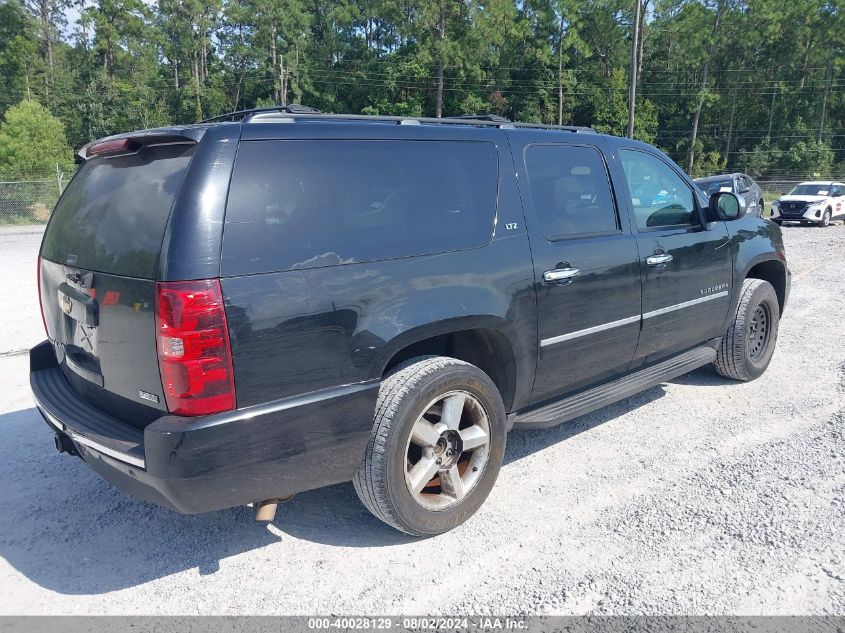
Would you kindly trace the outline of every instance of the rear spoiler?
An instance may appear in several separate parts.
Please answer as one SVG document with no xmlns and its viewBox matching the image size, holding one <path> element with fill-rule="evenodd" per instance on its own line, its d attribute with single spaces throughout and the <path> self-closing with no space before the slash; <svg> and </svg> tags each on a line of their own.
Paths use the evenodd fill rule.
<svg viewBox="0 0 845 633">
<path fill-rule="evenodd" d="M 75 156 L 75 163 L 80 164 L 95 156 L 107 155 L 111 156 L 133 154 L 145 146 L 180 144 L 197 144 L 206 131 L 207 126 L 192 126 L 182 128 L 178 127 L 153 129 L 110 136 L 89 143 L 81 148 Z"/>
</svg>

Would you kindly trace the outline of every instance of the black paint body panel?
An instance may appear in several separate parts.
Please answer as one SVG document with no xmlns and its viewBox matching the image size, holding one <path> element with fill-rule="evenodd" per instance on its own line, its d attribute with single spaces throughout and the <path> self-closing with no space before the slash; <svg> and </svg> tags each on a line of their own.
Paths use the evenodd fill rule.
<svg viewBox="0 0 845 633">
<path fill-rule="evenodd" d="M 244 130 L 243 139 L 306 138 L 357 138 L 484 141 L 496 143 L 499 160 L 498 198 L 495 227 L 486 246 L 444 253 L 279 272 L 223 278 L 221 283 L 226 301 L 239 406 L 256 404 L 273 398 L 348 383 L 379 379 L 391 358 L 403 348 L 439 334 L 472 329 L 488 329 L 501 333 L 509 341 L 517 367 L 513 407 L 525 406 L 529 400 L 536 359 L 536 321 L 530 251 L 509 146 L 499 130 L 466 128 L 446 129 L 422 126 L 324 124 L 313 126 L 261 124 Z M 516 225 L 516 230 L 506 230 L 505 225 Z"/>
<path fill-rule="evenodd" d="M 30 381 L 43 417 L 55 432 L 51 418 L 65 426 L 57 431 L 84 461 L 107 480 L 141 498 L 184 513 L 199 513 L 271 498 L 286 497 L 294 493 L 351 480 L 369 437 L 378 389 L 378 382 L 338 387 L 223 414 L 194 418 L 161 416 L 139 433 L 123 421 L 75 402 L 72 390 L 67 383 L 56 386 L 56 381 L 64 381 L 49 344 L 44 342 L 30 351 Z M 88 445 L 71 439 L 64 430 L 89 438 L 110 449 L 145 458 L 144 468 L 117 460 Z"/>
<path fill-rule="evenodd" d="M 49 337 L 53 344 L 57 361 L 66 377 L 82 400 L 141 428 L 166 411 L 156 350 L 154 306 L 155 281 L 86 271 L 42 259 L 40 271 L 41 300 Z M 71 315 L 61 309 L 59 296 L 69 294 L 85 298 L 88 310 L 76 309 L 83 302 L 73 299 Z M 159 399 L 156 403 L 139 396 L 141 390 Z M 89 313 L 96 313 L 96 322 L 85 323 Z M 83 272 L 79 282 L 71 281 Z"/>
<path fill-rule="evenodd" d="M 106 479 L 143 498 L 183 512 L 200 512 L 276 497 L 351 479 L 369 438 L 378 387 L 386 367 L 429 339 L 467 330 L 489 333 L 506 346 L 496 364 L 514 376 L 506 398 L 509 412 L 523 412 L 614 379 L 723 335 L 744 277 L 757 264 L 775 262 L 784 272 L 784 303 L 790 289 L 779 227 L 754 216 L 727 223 L 708 217 L 707 200 L 667 157 L 643 143 L 594 134 L 468 126 L 298 121 L 294 123 L 221 124 L 203 127 L 168 222 L 153 281 L 95 271 L 84 288 L 65 288 L 69 315 L 62 311 L 58 292 L 70 275 L 91 273 L 44 260 L 40 282 L 52 352 L 46 343 L 33 350 L 31 372 L 60 368 L 63 377 L 61 402 L 50 403 L 55 417 L 77 406 L 69 394 L 120 422 L 142 430 L 145 468 L 134 467 L 80 444 L 78 454 Z M 495 222 L 486 245 L 456 251 L 282 271 L 246 270 L 252 274 L 221 275 L 221 252 L 225 245 L 226 201 L 240 142 L 286 139 L 446 140 L 481 141 L 495 145 L 498 163 Z M 194 418 L 170 417 L 165 408 L 156 353 L 154 308 L 155 282 L 221 277 L 232 351 L 238 409 L 230 413 Z M 543 236 L 533 209 L 523 150 L 531 144 L 577 144 L 595 147 L 604 155 L 619 229 L 605 234 L 550 240 Z M 685 230 L 637 230 L 618 153 L 620 147 L 646 151 L 669 163 L 696 193 L 702 226 Z M 95 349 L 68 365 L 68 346 L 78 346 L 68 319 L 96 328 Z M 644 319 L 640 315 L 700 297 L 725 284 L 726 297 Z M 580 276 L 565 284 L 543 282 L 544 271 L 568 266 L 580 268 Z M 675 256 L 670 267 L 648 268 L 643 259 L 658 249 Z M 158 405 L 139 397 L 139 389 L 159 398 Z M 627 321 L 617 327 L 602 327 L 620 319 Z"/>
</svg>

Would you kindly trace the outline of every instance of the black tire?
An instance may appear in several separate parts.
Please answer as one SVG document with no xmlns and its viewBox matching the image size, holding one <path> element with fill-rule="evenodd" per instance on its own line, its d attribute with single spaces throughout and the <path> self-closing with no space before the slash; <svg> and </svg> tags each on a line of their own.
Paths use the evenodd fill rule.
<svg viewBox="0 0 845 633">
<path fill-rule="evenodd" d="M 779 307 L 777 295 L 772 285 L 765 281 L 757 279 L 745 279 L 742 285 L 733 320 L 718 349 L 714 368 L 723 376 L 741 381 L 754 380 L 764 373 L 770 362 L 775 348 L 779 326 Z M 764 339 L 760 335 L 762 327 L 765 327 Z"/>
<path fill-rule="evenodd" d="M 449 357 L 429 356 L 411 359 L 393 369 L 383 380 L 378 397 L 372 434 L 363 459 L 353 480 L 354 487 L 363 504 L 379 519 L 401 531 L 414 536 L 431 536 L 449 531 L 462 523 L 475 513 L 486 499 L 498 476 L 506 444 L 506 413 L 502 399 L 496 386 L 488 376 L 476 366 Z M 414 499 L 405 481 L 408 444 L 414 424 L 434 399 L 457 390 L 468 393 L 480 403 L 486 413 L 489 426 L 488 455 L 481 474 L 467 494 L 453 506 L 435 511 L 423 507 Z"/>
<path fill-rule="evenodd" d="M 826 227 L 830 225 L 831 218 L 832 212 L 830 208 L 828 208 L 824 211 L 820 226 L 822 227 Z"/>
<path fill-rule="evenodd" d="M 765 217 L 765 211 L 764 200 L 762 199 L 760 200 L 759 201 L 759 215 L 761 218 Z"/>
<path fill-rule="evenodd" d="M 781 226 L 783 225 L 782 221 L 778 220 L 772 220 L 773 222 L 779 226 Z"/>
</svg>

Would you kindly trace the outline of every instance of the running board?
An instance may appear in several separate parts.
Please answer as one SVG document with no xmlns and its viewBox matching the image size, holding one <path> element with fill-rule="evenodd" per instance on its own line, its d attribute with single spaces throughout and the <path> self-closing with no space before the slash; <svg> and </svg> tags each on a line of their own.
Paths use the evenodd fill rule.
<svg viewBox="0 0 845 633">
<path fill-rule="evenodd" d="M 696 347 L 684 353 L 606 384 L 598 386 L 539 408 L 517 415 L 513 424 L 514 428 L 542 428 L 551 427 L 609 405 L 664 382 L 675 378 L 714 361 L 716 357 L 716 350 L 709 346 Z"/>
</svg>

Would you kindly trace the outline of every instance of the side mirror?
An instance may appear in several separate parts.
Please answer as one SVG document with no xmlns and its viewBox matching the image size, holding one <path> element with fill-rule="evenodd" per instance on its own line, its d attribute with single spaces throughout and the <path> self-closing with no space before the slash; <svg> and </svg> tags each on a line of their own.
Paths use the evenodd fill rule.
<svg viewBox="0 0 845 633">
<path fill-rule="evenodd" d="M 746 204 L 744 199 L 731 192 L 717 192 L 709 197 L 709 206 L 718 219 L 726 221 L 736 220 L 745 216 L 747 211 Z"/>
</svg>

